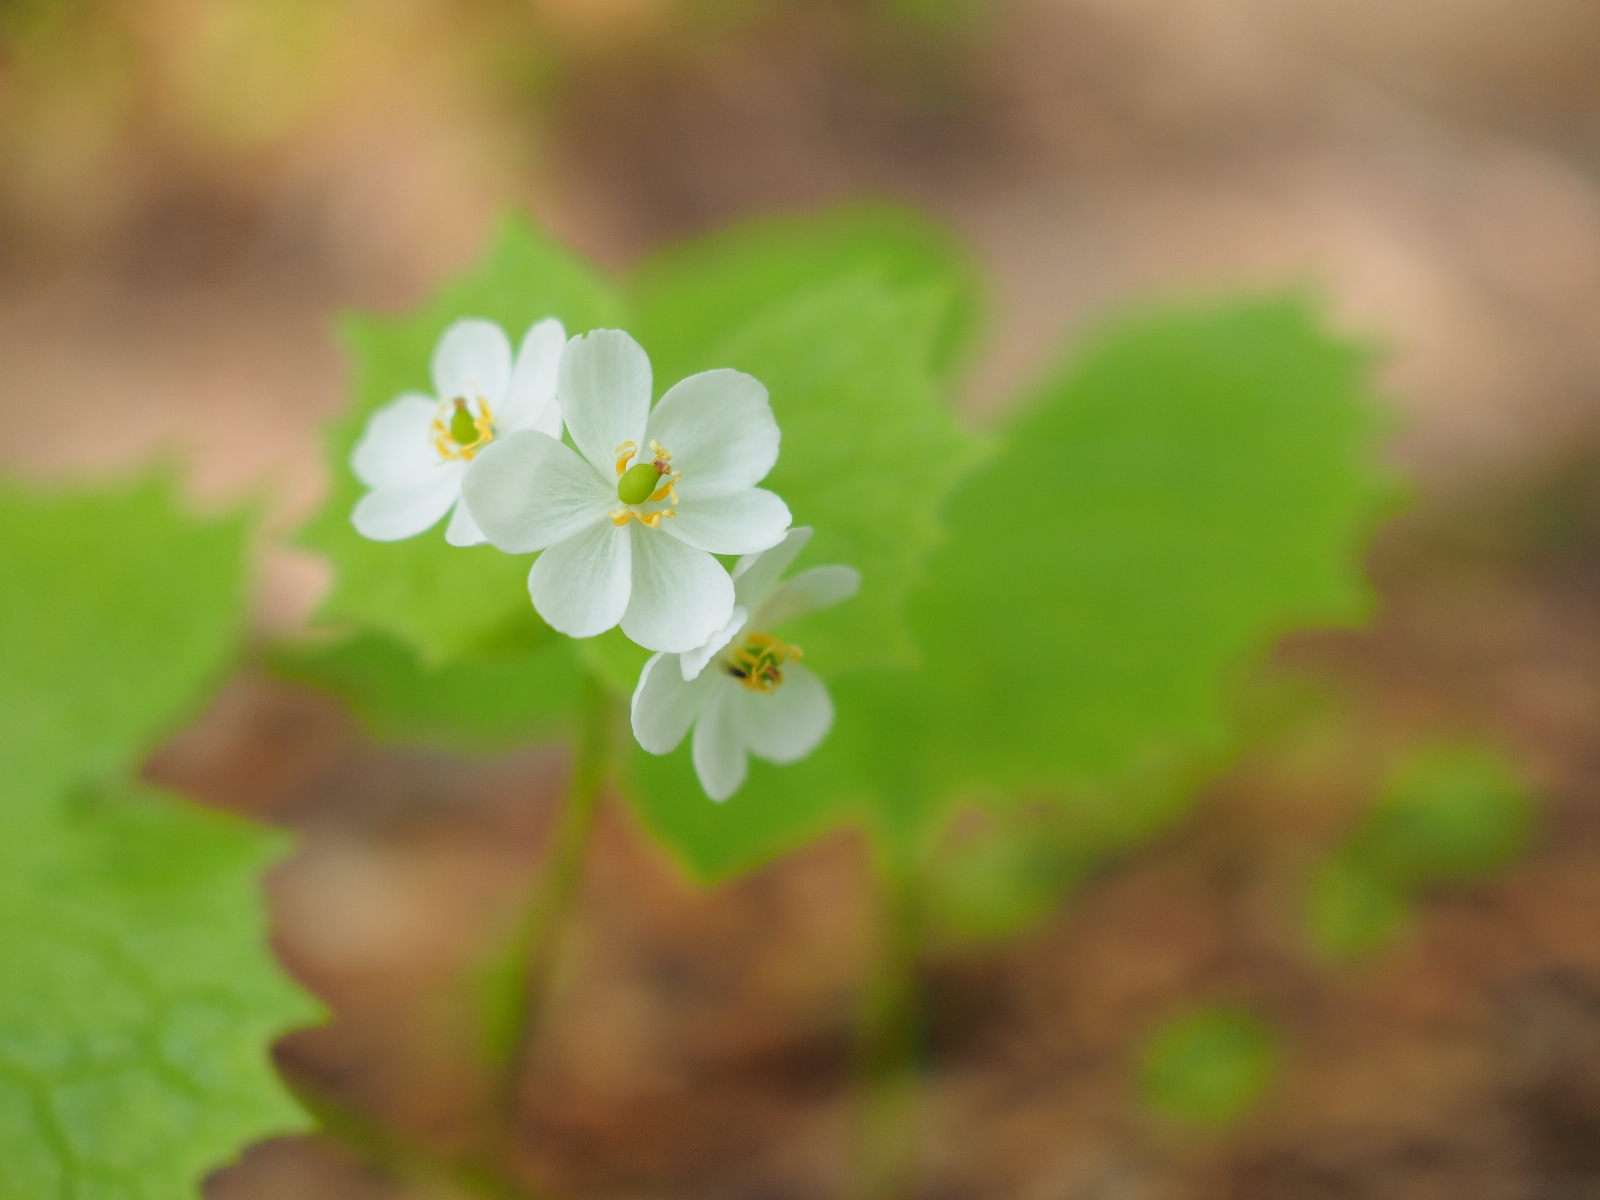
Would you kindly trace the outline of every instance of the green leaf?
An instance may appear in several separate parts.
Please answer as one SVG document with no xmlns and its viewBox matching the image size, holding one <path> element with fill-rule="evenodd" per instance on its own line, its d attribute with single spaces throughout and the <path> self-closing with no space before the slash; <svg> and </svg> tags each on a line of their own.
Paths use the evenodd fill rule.
<svg viewBox="0 0 1600 1200">
<path fill-rule="evenodd" d="M 841 820 L 865 820 L 891 859 L 919 855 L 954 803 L 961 799 L 1035 793 L 1071 804 L 1103 791 L 1151 798 L 1152 811 L 1177 811 L 1161 799 L 1221 761 L 1235 741 L 1229 699 L 1235 680 L 1281 634 L 1292 628 L 1358 621 L 1369 605 L 1359 559 L 1366 533 L 1395 493 L 1375 464 L 1380 423 L 1366 384 L 1366 354 L 1321 332 L 1306 304 L 1270 299 L 1156 313 L 1114 327 L 1040 389 L 1009 430 L 1005 446 L 947 504 L 950 538 L 926 566 L 927 587 L 910 604 L 913 634 L 927 661 L 923 670 L 869 672 L 830 681 L 838 717 L 830 737 L 812 757 L 787 769 L 755 764 L 746 787 L 719 810 L 697 797 L 685 750 L 633 768 L 645 821 L 698 875 L 715 877 L 756 864 Z"/>
<path fill-rule="evenodd" d="M 1449 745 L 1429 748 L 1413 755 L 1399 770 L 1376 809 L 1352 841 L 1347 851 L 1376 876 L 1402 887 L 1478 878 L 1508 864 L 1525 849 L 1535 816 L 1526 786 L 1503 756 L 1478 746 Z"/>
<path fill-rule="evenodd" d="M 999 805 L 971 813 L 934 850 L 924 868 L 926 899 L 932 929 L 942 939 L 956 943 L 1008 939 L 1049 915 L 1106 858 L 1139 844 L 1185 806 L 1187 789 L 1179 786 L 1157 787 L 1152 781 L 1135 788 L 1073 795 L 1072 804 L 1046 803 Z"/>
<path fill-rule="evenodd" d="M 1150 1038 L 1143 1051 L 1139 1077 L 1141 1097 L 1154 1110 L 1181 1122 L 1207 1126 L 1221 1126 L 1233 1122 L 1258 1100 L 1277 1074 L 1279 1056 L 1276 1036 L 1257 1018 L 1245 1011 L 1217 1009 L 1193 1013 L 1166 1024 Z"/>
<path fill-rule="evenodd" d="M 947 231 L 910 210 L 888 205 L 855 205 L 818 214 L 757 220 L 665 252 L 644 266 L 635 277 L 637 308 L 633 333 L 652 354 L 658 388 L 698 371 L 728 365 L 717 357 L 720 342 L 754 313 L 780 308 L 802 294 L 852 277 L 870 276 L 896 292 L 927 292 L 937 297 L 933 326 L 921 347 L 933 372 L 946 383 L 972 346 L 978 331 L 980 306 L 977 272 L 963 249 Z"/>
<path fill-rule="evenodd" d="M 624 701 L 630 699 L 644 666 L 651 656 L 651 652 L 628 639 L 618 627 L 594 637 L 573 642 L 578 659 L 593 677 Z"/>
<path fill-rule="evenodd" d="M 1332 960 L 1347 960 L 1368 952 L 1392 940 L 1410 913 L 1411 904 L 1407 892 L 1370 870 L 1356 855 L 1336 854 L 1316 875 L 1310 894 L 1308 916 L 1311 935 L 1318 949 Z"/>
<path fill-rule="evenodd" d="M 814 666 L 839 671 L 917 662 L 918 653 L 905 628 L 904 607 L 928 553 L 941 537 L 937 514 L 945 496 L 981 458 L 982 445 L 959 428 L 946 402 L 956 364 L 973 338 L 978 308 L 974 270 L 947 233 L 909 212 L 886 206 L 859 206 L 815 216 L 758 221 L 672 251 L 643 268 L 636 279 L 635 333 L 651 355 L 658 392 L 693 372 L 729 366 L 748 372 L 766 385 L 783 436 L 779 462 L 764 484 L 785 498 L 798 524 L 816 528 L 805 563 L 847 562 L 863 571 L 863 590 L 855 600 L 817 615 L 791 630 Z"/>
<path fill-rule="evenodd" d="M 1527 846 L 1535 815 L 1527 788 L 1506 758 L 1488 749 L 1467 745 L 1440 745 L 1415 752 L 1398 768 L 1371 814 L 1313 878 L 1307 918 L 1314 943 L 1332 959 L 1352 959 L 1392 940 L 1409 912 L 1416 894 L 1429 885 L 1477 879 L 1512 862 Z"/>
<path fill-rule="evenodd" d="M 0 1162 L 0 1195 L 55 1200 L 95 1195 L 157 1200 L 199 1195 L 198 1180 L 251 1140 L 304 1129 L 308 1123 L 275 1076 L 264 1049 L 273 1037 L 316 1016 L 316 1008 L 280 974 L 262 947 L 265 931 L 256 878 L 281 850 L 285 839 L 150 793 L 79 798 L 68 804 L 0 808 L 0 1063 L 0 1124 L 7 1132 Z"/>
<path fill-rule="evenodd" d="M 844 562 L 862 571 L 861 591 L 854 599 L 785 627 L 785 637 L 802 645 L 812 666 L 837 673 L 879 666 L 915 664 L 920 653 L 907 628 L 904 610 L 912 590 L 923 582 L 923 561 L 943 537 L 938 514 L 945 497 L 982 457 L 983 445 L 959 429 L 926 362 L 946 302 L 929 290 L 899 290 L 862 276 L 810 291 L 753 318 L 717 346 L 714 360 L 746 371 L 766 384 L 783 437 L 779 462 L 764 484 L 785 498 L 797 523 L 816 530 L 801 566 Z"/>
<path fill-rule="evenodd" d="M 245 608 L 243 521 L 201 521 L 176 514 L 167 484 L 159 480 L 105 491 L 45 498 L 7 488 L 0 492 L 0 559 L 8 565 L 0 594 L 0 745 L 8 768 L 0 786 L 0 1121 L 11 1136 L 0 1162 L 0 1195 L 51 1198 L 114 1196 L 155 1199 L 198 1194 L 198 1177 L 254 1139 L 306 1125 L 270 1068 L 267 1040 L 315 1011 L 266 954 L 257 874 L 280 850 L 284 839 L 125 785 L 150 745 L 199 702 L 237 650 Z"/>
<path fill-rule="evenodd" d="M 953 499 L 950 543 L 931 567 L 938 584 L 918 599 L 914 623 L 931 659 L 921 707 L 930 715 L 927 749 L 945 779 L 961 787 L 1057 787 L 1122 778 L 1156 756 L 1218 755 L 1232 742 L 1227 693 L 1234 679 L 1282 633 L 1298 627 L 1356 622 L 1369 608 L 1369 592 L 1358 562 L 1377 510 L 1389 492 L 1376 467 L 1378 416 L 1365 383 L 1366 354 L 1321 332 L 1305 304 L 1270 300 L 1158 314 L 1113 330 L 1045 388 L 1010 435 L 1006 451 Z"/>
<path fill-rule="evenodd" d="M 749 318 L 704 358 L 747 371 L 767 385 L 783 436 L 781 459 L 766 483 L 787 500 L 797 524 L 814 526 L 816 535 L 793 570 L 826 563 L 848 563 L 863 572 L 861 593 L 850 601 L 785 626 L 784 637 L 804 647 L 807 664 L 835 679 L 876 666 L 915 663 L 920 649 L 907 632 L 904 609 L 911 592 L 926 579 L 923 562 L 942 537 L 938 516 L 941 500 L 982 457 L 984 445 L 961 431 L 942 403 L 943 390 L 929 365 L 948 301 L 942 291 L 896 286 L 862 275 L 819 286 Z M 698 875 L 721 875 L 794 846 L 835 820 L 842 792 L 858 786 L 837 748 L 794 768 L 777 769 L 753 760 L 750 782 L 731 804 L 716 807 L 707 800 L 689 766 L 687 744 L 678 754 L 657 760 L 634 748 L 630 790 L 642 821 Z M 877 755 L 876 747 L 861 746 L 862 755 Z M 841 746 L 842 719 L 833 739 Z"/>
<path fill-rule="evenodd" d="M 363 492 L 346 463 L 370 413 L 409 389 L 431 394 L 430 363 L 437 337 L 456 319 L 473 316 L 499 321 L 516 344 L 531 324 L 552 314 L 563 320 L 570 334 L 621 322 L 623 304 L 594 269 L 519 221 L 504 221 L 485 259 L 472 273 L 441 291 L 420 313 L 404 318 L 353 317 L 344 323 L 344 341 L 354 361 L 354 401 L 350 413 L 329 431 L 327 445 L 332 484 L 328 501 L 299 536 L 302 544 L 327 556 L 335 569 L 335 585 L 318 616 L 328 623 L 348 623 L 410 646 L 430 667 L 472 657 L 493 657 L 508 643 L 535 642 L 547 633 L 532 607 L 525 584 L 532 556 L 507 556 L 491 546 L 451 547 L 444 541 L 443 524 L 410 540 L 382 544 L 359 537 L 348 517 Z"/>
<path fill-rule="evenodd" d="M 584 674 L 573 643 L 553 636 L 539 647 L 482 661 L 466 661 L 429 669 L 407 648 L 378 635 L 364 635 L 331 646 L 313 644 L 282 649 L 272 657 L 272 669 L 282 677 L 326 690 L 342 698 L 373 736 L 381 741 L 421 743 L 459 752 L 492 753 L 555 736 L 563 731 L 576 705 Z"/>
<path fill-rule="evenodd" d="M 218 681 L 237 648 L 245 610 L 243 567 L 248 531 L 242 519 L 186 520 L 172 515 L 172 485 L 161 478 L 109 490 L 52 496 L 0 484 L 0 716 L 0 760 L 6 764 L 6 802 L 47 800 L 72 783 L 102 778 L 141 757 L 191 711 L 206 687 Z"/>
</svg>

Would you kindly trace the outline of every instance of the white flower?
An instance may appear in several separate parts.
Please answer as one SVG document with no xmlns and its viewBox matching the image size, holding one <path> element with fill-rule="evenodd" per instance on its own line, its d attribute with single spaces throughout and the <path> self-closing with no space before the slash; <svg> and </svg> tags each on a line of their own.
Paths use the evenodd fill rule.
<svg viewBox="0 0 1600 1200">
<path fill-rule="evenodd" d="M 645 352 L 626 332 L 602 330 L 570 340 L 561 360 L 557 395 L 577 452 L 546 433 L 521 432 L 497 441 L 473 461 L 463 489 L 472 513 L 492 543 L 509 554 L 544 550 L 530 571 L 529 587 L 535 609 L 552 627 L 575 638 L 597 635 L 619 624 L 630 639 L 652 650 L 685 651 L 699 646 L 728 621 L 734 602 L 734 585 L 713 554 L 743 554 L 767 549 L 782 540 L 792 518 L 779 496 L 755 486 L 776 462 L 780 434 L 761 383 L 735 370 L 714 370 L 691 376 L 672 387 L 651 411 L 651 368 Z"/>
<path fill-rule="evenodd" d="M 530 327 L 514 363 L 509 339 L 500 326 L 484 319 L 462 319 L 446 329 L 436 346 L 431 367 L 435 394 L 405 393 L 372 415 L 350 458 L 352 471 L 369 490 L 352 511 L 352 523 L 361 535 L 377 541 L 403 540 L 424 532 L 455 507 L 445 538 L 451 545 L 468 546 L 487 541 L 465 504 L 459 502 L 467 466 L 485 447 L 517 430 L 536 430 L 559 439 L 563 425 L 555 396 L 557 368 L 566 339 L 561 321 L 551 317 Z"/>
<path fill-rule="evenodd" d="M 823 740 L 833 721 L 833 705 L 822 682 L 798 662 L 802 651 L 772 636 L 770 631 L 788 620 L 848 599 L 858 590 L 860 575 L 853 567 L 835 565 L 810 568 L 779 586 L 778 579 L 811 538 L 811 528 L 793 528 L 782 543 L 766 552 L 742 557 L 733 573 L 738 602 L 728 623 L 701 646 L 685 654 L 656 653 L 645 665 L 631 701 L 632 727 L 641 746 L 654 755 L 674 751 L 693 725 L 692 759 L 702 786 L 711 800 L 722 801 L 734 794 L 746 779 L 748 753 L 782 765 L 805 757 Z"/>
</svg>

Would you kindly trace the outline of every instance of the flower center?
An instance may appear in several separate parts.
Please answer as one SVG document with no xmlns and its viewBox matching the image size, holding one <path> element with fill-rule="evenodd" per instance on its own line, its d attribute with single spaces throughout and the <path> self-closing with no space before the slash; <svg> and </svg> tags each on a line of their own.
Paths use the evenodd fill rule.
<svg viewBox="0 0 1600 1200">
<path fill-rule="evenodd" d="M 479 397 L 480 415 L 474 417 L 465 398 L 456 398 L 452 403 L 452 409 L 447 423 L 442 416 L 436 416 L 432 423 L 433 444 L 443 460 L 469 461 L 494 439 L 493 414 L 488 404 Z"/>
<path fill-rule="evenodd" d="M 659 529 L 661 520 L 675 516 L 675 509 L 669 507 L 646 513 L 638 511 L 636 506 L 668 500 L 674 505 L 678 502 L 675 486 L 681 475 L 670 466 L 671 452 L 652 439 L 650 446 L 652 457 L 646 461 L 633 462 L 639 450 L 634 442 L 624 442 L 616 448 L 617 497 L 626 507 L 609 513 L 616 526 L 620 527 L 635 519 L 653 529 Z"/>
<path fill-rule="evenodd" d="M 619 480 L 616 489 L 619 500 L 626 504 L 635 505 L 647 502 L 652 494 L 657 488 L 661 473 L 654 462 L 632 465 Z"/>
<path fill-rule="evenodd" d="M 765 694 L 773 693 L 783 683 L 783 667 L 802 658 L 802 649 L 765 634 L 751 634 L 725 664 L 726 672 L 748 689 Z"/>
</svg>

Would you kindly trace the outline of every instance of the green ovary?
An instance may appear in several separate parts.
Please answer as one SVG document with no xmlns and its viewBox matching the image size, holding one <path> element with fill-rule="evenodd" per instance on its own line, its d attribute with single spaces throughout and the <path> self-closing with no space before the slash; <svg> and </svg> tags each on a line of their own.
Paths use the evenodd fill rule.
<svg viewBox="0 0 1600 1200">
<path fill-rule="evenodd" d="M 479 440 L 479 433 L 472 415 L 464 401 L 457 400 L 449 425 L 449 433 L 452 440 L 459 446 L 464 447 L 471 446 Z"/>
<path fill-rule="evenodd" d="M 617 496 L 624 504 L 635 505 L 643 503 L 654 493 L 660 482 L 660 473 L 653 462 L 644 462 L 632 466 L 620 478 L 617 485 Z"/>
</svg>

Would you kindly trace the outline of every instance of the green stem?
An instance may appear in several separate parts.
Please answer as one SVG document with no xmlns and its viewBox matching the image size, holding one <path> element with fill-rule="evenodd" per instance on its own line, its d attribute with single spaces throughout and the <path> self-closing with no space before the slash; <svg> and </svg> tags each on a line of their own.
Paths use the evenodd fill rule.
<svg viewBox="0 0 1600 1200">
<path fill-rule="evenodd" d="M 484 977 L 484 1040 L 494 1072 L 494 1104 L 483 1134 L 466 1153 L 446 1154 L 422 1147 L 340 1101 L 307 1078 L 285 1074 L 292 1089 L 329 1134 L 375 1166 L 399 1178 L 426 1184 L 448 1184 L 488 1200 L 540 1200 L 540 1193 L 515 1182 L 509 1172 L 516 1102 L 527 1059 L 535 1045 L 562 939 L 575 904 L 595 826 L 599 797 L 609 766 L 613 703 L 600 685 L 591 682 L 582 713 L 571 778 L 546 857 L 513 939 Z"/>
<path fill-rule="evenodd" d="M 536 1045 L 562 943 L 581 885 L 599 807 L 598 801 L 610 764 L 613 703 L 601 684 L 591 681 L 583 710 L 571 778 L 555 832 L 527 906 L 511 940 L 491 974 L 485 1018 L 486 1050 L 496 1075 L 494 1096 L 501 1136 L 509 1136 L 527 1060 Z"/>
<path fill-rule="evenodd" d="M 863 1006 L 857 1056 L 855 1200 L 905 1200 L 915 1194 L 917 1183 L 919 1061 L 921 1013 L 918 974 L 923 938 L 923 913 L 917 873 L 894 865 L 882 871 L 880 947 Z"/>
</svg>

